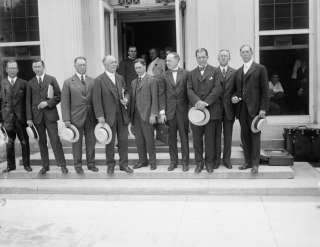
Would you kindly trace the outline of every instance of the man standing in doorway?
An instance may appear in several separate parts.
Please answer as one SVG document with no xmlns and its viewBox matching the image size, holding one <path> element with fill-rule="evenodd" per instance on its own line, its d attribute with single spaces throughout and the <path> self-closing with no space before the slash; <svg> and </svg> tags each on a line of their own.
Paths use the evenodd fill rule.
<svg viewBox="0 0 320 247">
<path fill-rule="evenodd" d="M 223 137 L 224 142 L 223 145 L 223 164 L 226 168 L 231 169 L 232 167 L 230 159 L 231 155 L 232 137 L 233 127 L 235 119 L 234 106 L 231 101 L 231 97 L 233 92 L 233 77 L 235 70 L 229 66 L 230 56 L 230 51 L 225 49 L 219 50 L 218 59 L 219 65 L 217 78 L 223 89 L 222 100 L 223 116 L 222 114 Z M 218 139 L 217 144 L 218 142 L 217 149 L 217 158 L 215 164 L 215 169 L 217 169 L 221 162 L 221 145 L 222 131 L 220 131 L 216 138 Z"/>
<path fill-rule="evenodd" d="M 134 46 L 129 46 L 128 51 L 128 57 L 120 62 L 119 67 L 117 72 L 121 75 L 122 75 L 125 81 L 127 90 L 130 90 L 131 84 L 131 83 L 137 76 L 137 74 L 134 68 L 134 62 L 137 56 L 137 48 Z"/>
<path fill-rule="evenodd" d="M 232 98 L 232 103 L 236 105 L 236 115 L 239 120 L 241 128 L 241 141 L 243 146 L 245 162 L 239 169 L 242 170 L 250 168 L 252 173 L 257 175 L 259 166 L 260 156 L 261 132 L 255 133 L 251 132 L 251 124 L 254 117 L 258 115 L 262 118 L 266 118 L 266 111 L 268 108 L 268 78 L 267 71 L 265 67 L 253 61 L 253 52 L 252 47 L 246 44 L 241 46 L 240 51 L 240 55 L 244 63 L 235 73 L 234 80 L 235 91 Z"/>
<path fill-rule="evenodd" d="M 107 123 L 110 127 L 112 131 L 112 139 L 110 143 L 106 145 L 106 149 L 107 167 L 108 165 L 107 173 L 111 175 L 114 173 L 115 163 L 114 154 L 115 156 L 115 141 L 116 135 L 118 140 L 118 150 L 120 158 L 119 165 L 121 170 L 131 174 L 133 171 L 128 165 L 128 128 L 129 118 L 127 110 L 127 106 L 129 101 L 129 96 L 125 87 L 125 82 L 122 76 L 116 73 L 118 63 L 115 57 L 110 55 L 108 55 L 103 58 L 103 64 L 105 68 L 105 72 L 100 75 L 95 79 L 93 91 L 93 99 L 94 111 L 99 123 L 103 124 Z"/>
<path fill-rule="evenodd" d="M 215 161 L 217 154 L 216 134 L 219 127 L 221 130 L 222 105 L 221 101 L 222 89 L 221 84 L 217 82 L 216 78 L 217 76 L 217 69 L 207 63 L 208 59 L 208 51 L 204 48 L 196 49 L 196 58 L 198 65 L 196 68 L 189 73 L 188 88 L 188 97 L 191 105 L 198 109 L 203 110 L 207 108 L 210 114 L 210 120 L 206 125 L 202 126 L 192 125 L 193 139 L 195 154 L 196 167 L 195 172 L 200 173 L 205 165 L 207 172 L 212 174 Z M 203 160 L 203 135 L 205 139 L 205 160 Z"/>
<path fill-rule="evenodd" d="M 154 126 L 153 126 L 156 122 L 156 117 L 158 113 L 158 104 L 157 83 L 155 79 L 151 76 L 146 73 L 146 64 L 144 60 L 139 58 L 135 62 L 135 69 L 138 75 L 138 77 L 132 83 L 131 95 L 130 100 L 130 116 L 135 136 L 137 148 L 138 149 L 139 161 L 133 168 L 136 169 L 146 166 L 150 163 L 150 169 L 153 170 L 157 169 L 156 162 L 156 156 L 154 134 Z M 148 163 L 147 151 L 149 155 L 149 161 Z"/>
<path fill-rule="evenodd" d="M 57 122 L 59 117 L 56 105 L 60 102 L 61 92 L 58 84 L 55 78 L 45 73 L 45 63 L 41 60 L 35 60 L 32 64 L 33 71 L 37 75 L 29 81 L 27 89 L 26 102 L 27 123 L 31 128 L 34 123 L 39 135 L 39 145 L 42 163 L 42 168 L 39 173 L 44 176 L 49 169 L 49 159 L 47 143 L 47 136 L 46 132 L 48 133 L 52 149 L 58 166 L 60 166 L 63 174 L 69 173 L 68 172 L 61 142 L 58 133 L 58 129 Z"/>
<path fill-rule="evenodd" d="M 180 56 L 175 52 L 170 52 L 166 58 L 166 62 L 168 69 L 161 77 L 159 84 L 160 118 L 160 122 L 164 124 L 166 121 L 169 126 L 169 140 L 170 166 L 168 167 L 168 171 L 172 171 L 177 167 L 178 163 L 177 133 L 178 130 L 181 142 L 182 162 L 182 167 L 183 171 L 189 171 L 189 143 L 188 134 L 189 130 L 188 113 L 188 104 L 189 106 L 187 90 L 188 72 L 179 67 Z"/>
<path fill-rule="evenodd" d="M 9 172 L 16 169 L 15 150 L 15 140 L 17 135 L 21 145 L 22 155 L 22 160 L 24 168 L 28 172 L 32 171 L 30 164 L 30 152 L 29 141 L 26 129 L 27 124 L 26 119 L 26 107 L 25 103 L 26 101 L 27 81 L 24 80 L 17 77 L 18 71 L 18 66 L 17 61 L 13 60 L 7 62 L 6 66 L 6 70 L 8 77 L 3 79 L 0 84 L 0 128 L 4 127 L 8 135 L 8 143 L 6 144 L 7 162 L 7 168 L 2 172 Z"/>
<path fill-rule="evenodd" d="M 96 140 L 94 134 L 94 130 L 96 123 L 96 119 L 93 111 L 92 94 L 94 82 L 92 78 L 86 75 L 87 65 L 87 61 L 85 57 L 76 57 L 74 61 L 75 74 L 64 82 L 62 90 L 61 103 L 62 117 L 66 127 L 68 127 L 72 124 L 79 130 L 79 140 L 72 144 L 73 155 L 75 171 L 79 174 L 83 174 L 84 172 L 82 168 L 82 148 L 83 136 L 85 136 L 87 169 L 97 173 L 98 169 L 95 165 L 95 148 Z"/>
<path fill-rule="evenodd" d="M 149 50 L 149 55 L 151 62 L 148 67 L 147 71 L 147 75 L 148 74 L 152 76 L 158 76 L 162 74 L 165 70 L 165 62 L 164 60 L 159 58 L 157 49 L 153 48 Z"/>
</svg>

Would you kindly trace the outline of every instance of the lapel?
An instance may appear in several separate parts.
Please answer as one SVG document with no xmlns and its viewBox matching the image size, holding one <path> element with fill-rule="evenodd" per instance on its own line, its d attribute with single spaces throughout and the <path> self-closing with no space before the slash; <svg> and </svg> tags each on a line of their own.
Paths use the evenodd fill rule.
<svg viewBox="0 0 320 247">
<path fill-rule="evenodd" d="M 136 97 L 136 93 L 138 89 L 137 86 L 138 88 L 138 78 L 136 78 L 133 84 L 133 93 L 132 91 L 133 95 L 133 102 L 135 102 Z"/>
<path fill-rule="evenodd" d="M 115 76 L 116 86 L 116 94 L 117 94 L 119 99 L 120 99 L 124 98 L 122 97 L 124 93 L 123 93 L 122 89 L 123 91 L 122 85 L 120 81 L 120 77 L 121 78 L 116 72 Z"/>
<path fill-rule="evenodd" d="M 170 85 L 175 88 L 176 87 L 176 83 L 174 82 L 173 73 L 171 71 L 167 71 L 166 73 L 166 77 L 169 82 Z"/>
<path fill-rule="evenodd" d="M 244 81 L 246 81 L 250 75 L 251 75 L 254 70 L 255 70 L 256 66 L 255 62 L 253 62 L 250 67 L 246 74 L 244 76 Z M 243 67 L 242 68 L 243 70 Z"/>
<path fill-rule="evenodd" d="M 36 76 L 32 78 L 30 82 L 30 84 L 33 84 L 33 86 L 36 90 L 40 90 L 40 87 Z"/>
<path fill-rule="evenodd" d="M 45 91 L 47 93 L 49 81 L 48 77 L 45 73 L 41 86 L 40 85 L 41 91 Z"/>
<path fill-rule="evenodd" d="M 108 88 L 111 92 L 113 95 L 116 100 L 117 98 L 117 89 L 116 87 L 112 81 L 104 71 L 103 76 L 103 80 Z M 116 81 L 117 83 L 117 80 Z"/>
<path fill-rule="evenodd" d="M 231 74 L 232 76 L 232 71 L 230 67 L 228 65 L 228 68 L 226 74 L 226 79 L 225 77 L 226 81 L 230 78 Z"/>
<path fill-rule="evenodd" d="M 19 92 L 21 85 L 20 80 L 21 79 L 17 78 L 13 87 L 14 96 L 15 95 Z"/>
<path fill-rule="evenodd" d="M 176 86 L 178 87 L 180 85 L 182 77 L 182 69 L 180 68 L 178 68 L 176 82 Z"/>
<path fill-rule="evenodd" d="M 73 86 L 79 89 L 79 90 L 82 94 L 82 95 L 86 96 L 87 94 L 87 90 L 84 89 L 81 81 L 77 75 L 75 74 L 72 78 L 72 82 Z"/>
</svg>

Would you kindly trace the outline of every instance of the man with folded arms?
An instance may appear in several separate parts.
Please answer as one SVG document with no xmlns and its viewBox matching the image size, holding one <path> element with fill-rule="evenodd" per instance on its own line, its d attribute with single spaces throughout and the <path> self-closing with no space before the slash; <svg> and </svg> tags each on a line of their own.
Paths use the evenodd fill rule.
<svg viewBox="0 0 320 247">
<path fill-rule="evenodd" d="M 125 82 L 122 76 L 116 73 L 118 63 L 115 57 L 110 55 L 108 55 L 103 58 L 103 64 L 105 68 L 105 71 L 95 79 L 93 90 L 93 103 L 95 115 L 99 123 L 103 124 L 107 123 L 110 127 L 112 131 L 112 139 L 110 143 L 106 145 L 106 151 L 107 165 L 108 167 L 107 172 L 110 176 L 114 173 L 115 163 L 114 154 L 115 156 L 115 141 L 116 135 L 118 140 L 118 150 L 120 158 L 119 165 L 121 170 L 131 174 L 133 171 L 128 165 L 128 128 L 129 118 L 127 110 L 128 107 L 129 97 L 125 88 Z"/>
<path fill-rule="evenodd" d="M 191 105 L 200 110 L 207 108 L 210 114 L 210 120 L 205 126 L 197 126 L 192 124 L 193 140 L 195 155 L 196 166 L 195 171 L 196 173 L 200 173 L 205 165 L 207 172 L 212 173 L 213 171 L 215 159 L 217 155 L 217 150 L 216 133 L 219 127 L 221 128 L 221 123 L 222 111 L 221 100 L 222 88 L 216 79 L 217 73 L 217 69 L 207 63 L 208 57 L 208 51 L 204 48 L 196 49 L 196 57 L 198 65 L 196 68 L 189 73 L 188 86 L 188 97 Z M 205 140 L 205 158 L 203 161 L 203 136 Z"/>
<path fill-rule="evenodd" d="M 47 143 L 47 136 L 46 132 L 48 133 L 52 149 L 58 166 L 60 166 L 63 174 L 69 173 L 68 172 L 61 142 L 58 133 L 58 129 L 57 122 L 59 117 L 56 105 L 60 102 L 61 92 L 58 84 L 55 78 L 45 73 L 45 63 L 41 60 L 35 60 L 32 64 L 32 68 L 36 76 L 31 79 L 28 83 L 26 99 L 27 124 L 31 127 L 34 123 L 39 135 L 39 146 L 42 163 L 42 168 L 39 173 L 44 176 L 49 169 L 49 159 Z"/>
<path fill-rule="evenodd" d="M 179 64 L 180 56 L 175 52 L 170 52 L 166 58 L 166 62 L 168 69 L 160 78 L 159 88 L 160 122 L 163 123 L 167 122 L 169 129 L 169 142 L 170 166 L 168 167 L 168 171 L 172 171 L 178 166 L 177 132 L 179 132 L 181 142 L 182 164 L 183 171 L 189 171 L 189 145 L 188 132 L 189 128 L 188 113 L 188 99 L 187 88 L 188 72 L 181 68 L 179 68 Z"/>
<path fill-rule="evenodd" d="M 5 172 L 9 172 L 16 169 L 15 154 L 15 140 L 17 135 L 21 145 L 22 155 L 22 160 L 24 168 L 28 172 L 32 171 L 30 164 L 30 154 L 29 141 L 28 136 L 26 130 L 26 107 L 25 103 L 26 99 L 27 81 L 24 80 L 17 77 L 18 71 L 18 65 L 16 61 L 12 60 L 7 62 L 6 66 L 6 70 L 8 77 L 3 79 L 0 84 L 0 128 L 3 127 L 5 128 L 8 135 L 8 142 L 6 146 L 7 158 L 7 168 L 2 171 Z"/>
<path fill-rule="evenodd" d="M 157 169 L 156 162 L 156 156 L 154 134 L 154 126 L 153 126 L 156 122 L 156 117 L 158 113 L 158 105 L 157 82 L 155 78 L 151 76 L 146 73 L 146 62 L 142 59 L 136 59 L 134 63 L 135 69 L 138 75 L 138 78 L 132 81 L 130 103 L 130 117 L 134 132 L 138 151 L 139 158 L 139 162 L 132 168 L 137 169 L 146 166 L 150 163 L 150 169 L 153 170 Z M 149 161 L 148 163 L 147 151 L 149 155 Z"/>
<path fill-rule="evenodd" d="M 84 172 L 82 166 L 82 146 L 83 136 L 85 137 L 87 169 L 97 173 L 98 169 L 95 165 L 95 145 L 96 141 L 94 133 L 94 129 L 96 124 L 96 120 L 94 115 L 92 98 L 93 86 L 94 82 L 92 78 L 86 75 L 87 65 L 87 61 L 85 57 L 75 57 L 74 62 L 75 74 L 64 82 L 62 90 L 61 101 L 62 118 L 67 128 L 72 124 L 79 130 L 79 140 L 72 144 L 73 155 L 75 171 L 79 174 L 83 174 Z"/>
</svg>

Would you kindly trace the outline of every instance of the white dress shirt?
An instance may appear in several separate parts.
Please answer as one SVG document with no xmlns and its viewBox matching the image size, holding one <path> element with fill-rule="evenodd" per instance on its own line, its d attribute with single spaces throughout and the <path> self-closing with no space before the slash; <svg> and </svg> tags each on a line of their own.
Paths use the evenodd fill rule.
<svg viewBox="0 0 320 247">
<path fill-rule="evenodd" d="M 172 70 L 176 70 L 171 72 L 173 73 L 172 74 L 175 84 L 177 83 L 177 72 L 179 67 L 177 67 Z"/>
<path fill-rule="evenodd" d="M 273 91 L 273 93 L 280 93 L 278 92 L 284 93 L 284 90 L 281 84 L 281 82 L 278 82 L 274 85 L 270 80 L 269 83 L 269 89 Z"/>
<path fill-rule="evenodd" d="M 17 77 L 12 78 L 8 76 L 8 80 L 11 85 L 14 86 L 15 83 L 17 79 Z"/>
<path fill-rule="evenodd" d="M 86 80 L 86 76 L 84 73 L 83 75 L 78 73 L 77 71 L 76 74 L 77 76 L 80 80 L 81 82 L 81 76 L 83 76 L 84 82 Z"/>
<path fill-rule="evenodd" d="M 222 74 L 223 74 L 223 70 L 226 74 L 227 73 L 228 67 L 228 65 L 224 66 L 219 66 Z"/>
<path fill-rule="evenodd" d="M 140 77 L 141 81 L 146 75 L 146 71 L 142 76 L 138 76 L 139 79 Z"/>
<path fill-rule="evenodd" d="M 115 73 L 110 73 L 109 71 L 105 71 L 105 72 L 107 75 L 111 80 L 114 84 L 115 86 L 116 84 Z"/>
<path fill-rule="evenodd" d="M 245 75 L 247 72 L 250 68 L 253 62 L 252 58 L 249 62 L 245 63 L 244 62 L 243 71 Z"/>
<path fill-rule="evenodd" d="M 42 83 L 44 80 L 44 78 L 45 74 L 40 75 L 42 76 L 36 76 L 38 81 L 38 85 L 40 82 L 39 83 L 40 79 L 41 78 Z"/>
</svg>

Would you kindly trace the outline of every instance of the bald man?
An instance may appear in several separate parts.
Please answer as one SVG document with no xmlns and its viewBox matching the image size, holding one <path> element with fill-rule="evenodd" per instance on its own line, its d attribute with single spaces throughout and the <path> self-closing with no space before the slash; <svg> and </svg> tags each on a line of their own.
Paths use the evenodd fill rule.
<svg viewBox="0 0 320 247">
<path fill-rule="evenodd" d="M 118 63 L 114 56 L 108 55 L 103 58 L 103 64 L 106 70 L 102 74 L 95 79 L 93 91 L 93 102 L 95 115 L 99 123 L 106 123 L 111 127 L 112 133 L 112 140 L 106 147 L 106 159 L 108 168 L 107 171 L 111 176 L 114 172 L 115 164 L 114 153 L 115 155 L 115 138 L 117 135 L 118 145 L 118 150 L 120 158 L 119 165 L 121 170 L 131 174 L 133 171 L 128 165 L 128 128 L 129 118 L 127 110 L 127 106 L 129 101 L 129 96 L 126 90 L 125 82 L 122 76 L 116 73 Z"/>
</svg>

